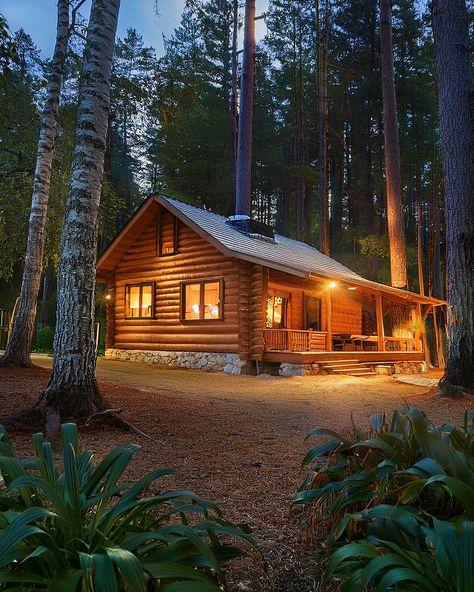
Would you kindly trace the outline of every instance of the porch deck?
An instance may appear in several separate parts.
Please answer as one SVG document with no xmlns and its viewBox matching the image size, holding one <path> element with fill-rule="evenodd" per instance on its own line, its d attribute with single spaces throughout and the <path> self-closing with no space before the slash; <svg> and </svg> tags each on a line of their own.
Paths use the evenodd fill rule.
<svg viewBox="0 0 474 592">
<path fill-rule="evenodd" d="M 265 351 L 263 357 L 263 362 L 269 362 L 299 364 L 338 361 L 342 361 L 364 363 L 392 363 L 404 361 L 424 361 L 424 353 L 420 351 L 391 351 L 387 352 L 371 351 L 336 351 L 330 352 L 326 351 L 304 352 L 278 351 Z"/>
<path fill-rule="evenodd" d="M 264 350 L 263 361 L 272 362 L 282 362 L 298 364 L 337 361 L 368 363 L 411 361 L 423 361 L 424 357 L 421 341 L 418 337 L 385 337 L 357 335 L 345 336 L 328 334 L 328 332 L 323 331 L 283 329 L 265 329 L 264 334 Z"/>
</svg>

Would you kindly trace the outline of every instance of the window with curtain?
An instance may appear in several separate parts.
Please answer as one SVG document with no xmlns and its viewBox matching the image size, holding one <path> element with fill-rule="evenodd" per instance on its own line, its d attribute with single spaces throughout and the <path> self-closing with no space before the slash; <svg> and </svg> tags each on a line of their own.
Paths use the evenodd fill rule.
<svg viewBox="0 0 474 592">
<path fill-rule="evenodd" d="M 149 284 L 127 285 L 125 291 L 125 318 L 153 318 L 154 300 L 154 283 Z"/>
<path fill-rule="evenodd" d="M 182 320 L 215 320 L 223 318 L 223 279 L 220 280 L 188 282 L 182 284 L 181 297 Z"/>
</svg>

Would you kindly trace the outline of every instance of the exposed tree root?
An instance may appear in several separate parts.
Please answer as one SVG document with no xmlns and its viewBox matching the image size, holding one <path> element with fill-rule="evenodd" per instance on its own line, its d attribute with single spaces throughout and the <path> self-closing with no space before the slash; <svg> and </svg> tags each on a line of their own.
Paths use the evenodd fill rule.
<svg viewBox="0 0 474 592">
<path fill-rule="evenodd" d="M 91 423 L 97 421 L 97 420 L 106 422 L 110 421 L 115 427 L 123 428 L 127 431 L 132 431 L 145 438 L 152 439 L 149 435 L 137 428 L 133 423 L 129 422 L 118 414 L 124 412 L 120 409 L 107 409 L 105 410 L 94 413 L 83 420 L 76 422 L 80 425 L 88 426 Z"/>
<path fill-rule="evenodd" d="M 57 409 L 40 405 L 34 407 L 17 413 L 7 415 L 0 418 L 0 423 L 17 431 L 35 432 L 36 431 L 46 431 L 47 440 L 55 441 L 59 439 L 61 423 L 69 421 L 76 423 L 80 427 L 86 427 L 93 423 L 96 427 L 98 423 L 108 427 L 121 429 L 127 432 L 133 432 L 143 437 L 150 439 L 151 437 L 133 424 L 119 415 L 123 411 L 120 409 L 106 409 L 81 418 L 61 417 Z"/>
</svg>

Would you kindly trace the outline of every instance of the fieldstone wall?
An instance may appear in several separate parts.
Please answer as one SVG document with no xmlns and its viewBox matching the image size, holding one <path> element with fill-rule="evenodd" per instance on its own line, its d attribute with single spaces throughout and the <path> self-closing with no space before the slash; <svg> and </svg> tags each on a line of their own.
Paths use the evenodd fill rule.
<svg viewBox="0 0 474 592">
<path fill-rule="evenodd" d="M 394 369 L 396 374 L 418 374 L 423 373 L 428 371 L 428 365 L 426 361 L 403 361 L 394 364 Z"/>
<path fill-rule="evenodd" d="M 281 363 L 279 370 L 279 375 L 284 377 L 297 376 L 312 376 L 324 373 L 321 368 L 320 364 L 315 363 L 297 364 L 285 363 Z"/>
<path fill-rule="evenodd" d="M 109 359 L 146 363 L 151 365 L 158 364 L 174 367 L 199 369 L 207 371 L 222 372 L 229 374 L 240 374 L 246 362 L 240 359 L 239 354 L 227 354 L 204 352 L 181 352 L 138 350 L 107 349 L 104 356 Z"/>
</svg>

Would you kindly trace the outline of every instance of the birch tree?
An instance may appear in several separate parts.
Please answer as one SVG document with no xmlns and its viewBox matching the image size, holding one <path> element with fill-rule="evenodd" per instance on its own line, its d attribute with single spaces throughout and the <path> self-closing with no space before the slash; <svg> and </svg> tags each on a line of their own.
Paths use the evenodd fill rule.
<svg viewBox="0 0 474 592">
<path fill-rule="evenodd" d="M 407 288 L 407 276 L 406 242 L 401 189 L 400 152 L 398 128 L 396 94 L 395 89 L 390 0 L 380 0 L 380 28 L 381 62 L 383 101 L 383 116 L 386 189 L 388 232 L 390 248 L 390 259 L 391 285 L 398 288 Z"/>
<path fill-rule="evenodd" d="M 432 5 L 432 19 L 439 88 L 440 134 L 445 179 L 446 219 L 446 267 L 448 314 L 448 339 L 446 369 L 439 386 L 449 395 L 451 384 L 468 389 L 474 389 L 474 95 L 466 3 L 462 0 L 433 0 Z"/>
<path fill-rule="evenodd" d="M 112 59 L 120 0 L 92 0 L 91 10 L 81 74 L 74 147 L 69 190 L 65 206 L 58 277 L 57 308 L 57 322 L 54 343 L 53 368 L 50 380 L 43 394 L 41 405 L 56 415 L 76 418 L 89 415 L 103 406 L 95 377 L 96 354 L 94 341 L 95 283 L 95 270 L 97 251 L 98 219 L 110 100 L 110 87 Z"/>
<path fill-rule="evenodd" d="M 255 0 L 246 0 L 245 9 L 244 42 L 241 82 L 237 158 L 236 189 L 236 214 L 251 216 L 251 179 L 252 157 L 252 138 L 253 104 L 255 53 Z"/>
<path fill-rule="evenodd" d="M 29 222 L 29 227 L 18 311 L 13 326 L 11 338 L 4 354 L 0 360 L 0 365 L 17 366 L 31 366 L 30 352 L 35 329 L 38 295 L 40 286 L 45 242 L 45 232 L 54 150 L 57 132 L 57 121 L 61 88 L 70 32 L 69 23 L 69 0 L 58 0 L 57 9 L 57 29 L 55 45 L 47 88 L 46 99 L 42 115 L 35 170 Z"/>
</svg>

